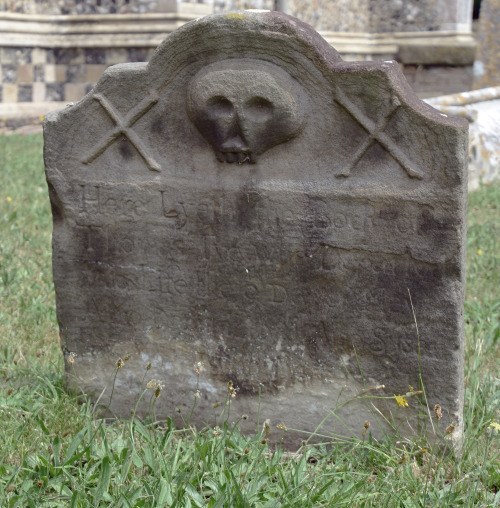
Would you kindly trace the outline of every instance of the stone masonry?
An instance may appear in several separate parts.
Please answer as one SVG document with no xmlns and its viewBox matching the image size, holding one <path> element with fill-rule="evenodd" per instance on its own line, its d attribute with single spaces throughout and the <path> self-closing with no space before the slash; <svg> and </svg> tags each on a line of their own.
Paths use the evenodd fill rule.
<svg viewBox="0 0 500 508">
<path fill-rule="evenodd" d="M 481 5 L 478 36 L 479 43 L 477 60 L 475 64 L 475 69 L 476 73 L 474 81 L 474 88 L 478 89 L 487 87 L 500 85 L 500 32 L 499 28 L 500 24 L 500 0 L 483 0 Z"/>
</svg>

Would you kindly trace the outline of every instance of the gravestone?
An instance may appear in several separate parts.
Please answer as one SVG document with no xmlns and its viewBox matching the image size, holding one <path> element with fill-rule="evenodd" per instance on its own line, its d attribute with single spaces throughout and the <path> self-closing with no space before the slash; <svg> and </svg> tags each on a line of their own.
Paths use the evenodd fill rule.
<svg viewBox="0 0 500 508">
<path fill-rule="evenodd" d="M 165 386 L 156 405 L 158 415 L 188 414 L 196 391 L 200 391 L 192 423 L 214 422 L 214 405 L 225 402 L 229 380 L 238 391 L 231 403 L 231 419 L 247 413 L 243 429 L 256 430 L 257 418 L 311 432 L 337 405 L 341 407 L 321 426 L 321 434 L 360 435 L 367 419 L 378 436 L 388 428 L 381 415 L 411 433 L 404 421 L 417 411 L 417 397 L 410 398 L 408 408 L 398 409 L 394 396 L 419 388 L 421 375 L 430 406 L 441 404 L 445 423 L 455 423 L 457 436 L 462 427 L 464 254 L 466 190 L 467 121 L 443 115 L 415 97 L 394 61 L 346 63 L 310 26 L 281 13 L 247 11 L 198 19 L 182 27 L 162 42 L 149 63 L 121 64 L 108 69 L 94 89 L 79 103 L 48 116 L 45 122 L 45 162 L 54 219 L 53 266 L 60 333 L 66 358 L 75 358 L 67 371 L 85 391 L 99 394 L 112 380 L 116 359 L 131 356 L 118 374 L 111 407 L 116 414 L 128 415 L 140 393 L 143 376 L 160 380 Z M 288 446 L 298 445 L 305 434 L 287 432 Z M 198 382 L 193 366 L 199 361 L 205 365 Z"/>
</svg>

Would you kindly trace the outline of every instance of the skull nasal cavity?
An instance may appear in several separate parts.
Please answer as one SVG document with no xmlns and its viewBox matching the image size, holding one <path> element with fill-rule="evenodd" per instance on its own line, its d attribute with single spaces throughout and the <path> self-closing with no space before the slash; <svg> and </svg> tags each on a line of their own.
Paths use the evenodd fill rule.
<svg viewBox="0 0 500 508">
<path fill-rule="evenodd" d="M 234 114 L 234 109 L 233 105 L 230 100 L 222 96 L 217 96 L 210 98 L 207 102 L 207 107 L 209 115 L 213 117 L 225 117 L 230 116 Z"/>
</svg>

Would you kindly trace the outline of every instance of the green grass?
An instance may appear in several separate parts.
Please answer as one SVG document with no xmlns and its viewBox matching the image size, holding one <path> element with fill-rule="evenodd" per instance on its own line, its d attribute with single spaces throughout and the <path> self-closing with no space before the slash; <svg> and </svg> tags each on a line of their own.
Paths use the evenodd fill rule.
<svg viewBox="0 0 500 508">
<path fill-rule="evenodd" d="M 303 446 L 296 455 L 269 447 L 262 429 L 247 437 L 240 435 L 237 426 L 223 424 L 220 428 L 174 429 L 168 421 L 149 423 L 135 418 L 103 422 L 88 401 L 65 390 L 51 275 L 51 217 L 43 171 L 41 135 L 27 136 L 0 136 L 0 386 L 0 507 L 65 506 L 181 507 L 198 506 L 220 507 L 397 506 L 405 507 L 442 506 L 500 506 L 500 437 L 490 423 L 500 421 L 500 355 L 499 351 L 500 283 L 499 277 L 500 185 L 484 187 L 470 195 L 466 319 L 466 388 L 465 433 L 461 456 L 455 457 L 435 442 L 392 440 L 377 443 L 368 432 L 365 440 L 351 440 L 333 445 Z"/>
</svg>

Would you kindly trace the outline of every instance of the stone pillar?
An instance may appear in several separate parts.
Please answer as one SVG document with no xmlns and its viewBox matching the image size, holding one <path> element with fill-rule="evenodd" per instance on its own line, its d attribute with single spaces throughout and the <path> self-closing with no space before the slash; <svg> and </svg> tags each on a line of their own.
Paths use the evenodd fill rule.
<svg viewBox="0 0 500 508">
<path fill-rule="evenodd" d="M 478 38 L 478 48 L 477 57 L 474 68 L 474 88 L 480 88 L 500 85 L 500 31 L 499 27 L 500 21 L 500 0 L 482 0 L 480 12 Z"/>
<path fill-rule="evenodd" d="M 471 26 L 472 0 L 304 0 L 288 0 L 290 12 L 295 16 L 311 24 L 319 30 L 328 31 L 382 33 L 404 32 L 439 31 L 450 31 L 471 32 Z"/>
<path fill-rule="evenodd" d="M 463 32 L 470 32 L 472 28 L 472 0 L 442 0 L 439 4 L 439 11 L 438 11 L 440 26 L 440 30 L 447 30 Z"/>
<path fill-rule="evenodd" d="M 286 13 L 290 12 L 289 11 L 289 4 L 288 0 L 275 0 L 275 8 L 274 10 Z"/>
<path fill-rule="evenodd" d="M 235 11 L 237 10 L 254 9 L 277 10 L 282 10 L 275 7 L 276 0 L 250 0 L 252 1 L 244 0 L 213 0 L 214 11 L 218 13 Z M 210 3 L 212 0 L 201 0 L 205 3 Z"/>
</svg>

